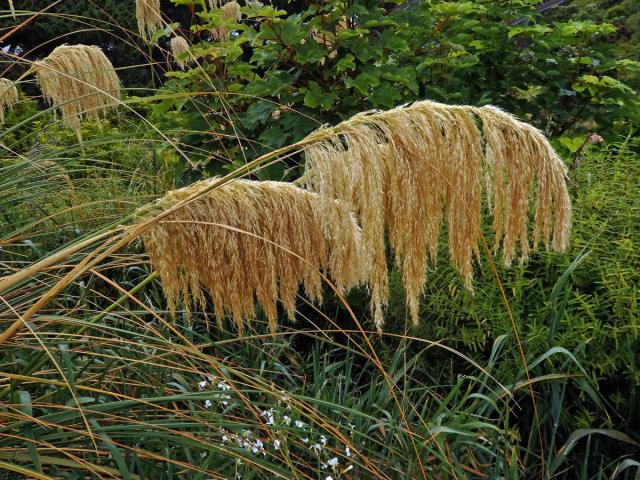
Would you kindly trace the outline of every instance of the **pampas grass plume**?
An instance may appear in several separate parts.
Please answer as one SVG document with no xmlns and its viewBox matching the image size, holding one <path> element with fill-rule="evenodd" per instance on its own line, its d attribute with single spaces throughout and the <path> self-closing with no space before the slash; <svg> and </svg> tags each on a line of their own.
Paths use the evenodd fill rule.
<svg viewBox="0 0 640 480">
<path fill-rule="evenodd" d="M 63 45 L 58 47 L 47 57 L 34 63 L 33 68 L 38 83 L 45 98 L 60 111 L 65 124 L 74 129 L 80 135 L 80 124 L 83 117 L 87 117 L 95 120 L 99 119 L 101 113 L 116 105 L 120 97 L 120 82 L 112 64 L 99 47 L 82 45 Z"/>
<path fill-rule="evenodd" d="M 162 27 L 162 22 L 160 0 L 136 0 L 136 15 L 139 33 L 142 38 L 146 41 L 150 41 L 150 40 L 158 29 Z"/>
<path fill-rule="evenodd" d="M 0 124 L 3 124 L 5 120 L 5 114 L 6 110 L 10 110 L 14 107 L 12 106 L 17 103 L 19 98 L 18 92 L 14 82 L 12 80 L 4 78 L 0 78 Z"/>
<path fill-rule="evenodd" d="M 183 70 L 187 65 L 189 52 L 190 50 L 189 45 L 187 41 L 184 37 L 176 36 L 171 39 L 170 44 L 171 51 L 178 66 Z"/>
<path fill-rule="evenodd" d="M 240 20 L 242 16 L 240 5 L 235 1 L 231 1 L 221 6 L 221 16 L 222 20 L 235 22 Z M 211 31 L 211 38 L 216 41 L 228 40 L 230 33 L 229 29 L 223 26 L 216 26 Z"/>
<path fill-rule="evenodd" d="M 322 296 L 322 271 L 330 275 L 338 289 L 343 291 L 360 282 L 363 278 L 359 228 L 353 215 L 344 207 L 334 201 L 333 223 L 325 226 L 321 218 L 320 200 L 317 195 L 288 183 L 235 180 L 202 195 L 149 227 L 142 235 L 144 245 L 154 268 L 160 275 L 170 311 L 174 312 L 180 304 L 188 313 L 195 309 L 205 310 L 209 294 L 217 320 L 221 325 L 225 316 L 231 316 L 239 331 L 255 317 L 255 301 L 260 302 L 272 332 L 276 330 L 277 306 L 279 301 L 290 319 L 294 319 L 296 295 L 301 286 L 310 300 L 319 301 Z M 211 186 L 218 179 L 210 179 L 168 193 L 148 212 L 141 213 L 142 221 L 154 212 L 163 211 L 190 196 Z"/>
<path fill-rule="evenodd" d="M 363 250 L 372 298 L 372 309 L 376 327 L 382 329 L 385 307 L 388 301 L 387 243 L 402 274 L 408 312 L 415 325 L 419 319 L 419 300 L 425 289 L 427 266 L 435 264 L 443 225 L 447 226 L 449 253 L 466 286 L 472 288 L 473 260 L 479 258 L 483 198 L 490 207 L 495 235 L 495 247 L 502 249 L 504 261 L 508 266 L 517 255 L 524 261 L 530 250 L 529 238 L 530 194 L 534 191 L 533 222 L 533 245 L 541 243 L 556 251 L 564 251 L 568 242 L 571 209 L 565 181 L 565 166 L 543 135 L 533 127 L 492 106 L 481 107 L 451 106 L 428 101 L 422 101 L 404 107 L 360 114 L 335 127 L 323 128 L 308 138 L 304 184 L 325 199 L 324 222 L 332 223 L 330 201 L 338 200 L 349 206 L 356 215 L 362 228 Z"/>
</svg>

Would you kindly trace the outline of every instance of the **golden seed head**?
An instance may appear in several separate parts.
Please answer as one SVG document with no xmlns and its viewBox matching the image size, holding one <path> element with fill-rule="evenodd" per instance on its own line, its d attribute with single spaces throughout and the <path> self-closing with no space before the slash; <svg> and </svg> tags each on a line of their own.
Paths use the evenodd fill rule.
<svg viewBox="0 0 640 480">
<path fill-rule="evenodd" d="M 315 194 L 285 182 L 261 182 L 245 180 L 235 180 L 205 193 L 150 226 L 141 236 L 154 268 L 160 275 L 169 308 L 174 313 L 179 304 L 188 312 L 198 308 L 205 311 L 208 292 L 217 320 L 221 323 L 225 316 L 230 316 L 239 330 L 255 316 L 255 300 L 261 305 L 272 331 L 276 329 L 277 305 L 279 301 L 290 318 L 294 318 L 296 296 L 301 286 L 310 300 L 319 301 L 322 296 L 322 273 L 330 275 L 337 288 L 343 291 L 361 282 L 364 276 L 360 245 L 360 231 L 354 216 L 341 204 L 333 202 L 332 223 L 328 224 L 321 219 L 320 198 Z M 209 187 L 219 179 L 210 179 L 168 193 L 149 211 L 142 212 L 142 221 Z"/>
<path fill-rule="evenodd" d="M 187 66 L 188 58 L 190 50 L 189 45 L 187 41 L 184 37 L 176 36 L 171 39 L 170 44 L 171 51 L 178 66 L 183 69 Z"/>
<path fill-rule="evenodd" d="M 65 124 L 79 133 L 81 120 L 85 117 L 92 119 L 98 119 L 101 113 L 116 105 L 120 97 L 120 82 L 112 64 L 99 47 L 82 45 L 63 45 L 58 47 L 47 57 L 34 63 L 33 67 L 37 81 L 46 100 L 59 110 Z"/>
<path fill-rule="evenodd" d="M 231 1 L 220 7 L 222 15 L 221 16 L 223 20 L 237 22 L 242 18 L 241 7 L 236 1 Z M 228 40 L 230 33 L 229 29 L 223 26 L 217 26 L 210 30 L 211 38 L 216 41 Z"/>
<path fill-rule="evenodd" d="M 142 38 L 146 41 L 150 41 L 157 30 L 162 27 L 162 21 L 160 0 L 136 0 L 136 15 L 139 33 Z"/>
<path fill-rule="evenodd" d="M 0 124 L 4 124 L 5 118 L 5 114 L 6 110 L 12 110 L 13 106 L 18 102 L 19 98 L 18 92 L 17 88 L 15 84 L 12 80 L 4 78 L 0 78 Z"/>
<path fill-rule="evenodd" d="M 557 251 L 565 249 L 568 242 L 570 219 L 570 203 L 566 186 L 564 165 L 544 136 L 533 127 L 494 107 L 451 106 L 428 101 L 423 101 L 386 111 L 364 112 L 332 128 L 322 128 L 308 138 L 318 140 L 306 148 L 305 185 L 324 199 L 337 200 L 351 207 L 362 229 L 363 252 L 372 298 L 372 310 L 376 326 L 381 329 L 389 294 L 387 256 L 387 243 L 401 272 L 407 298 L 407 309 L 414 323 L 418 322 L 420 296 L 424 293 L 427 265 L 435 263 L 442 227 L 446 223 L 451 260 L 461 274 L 465 284 L 471 289 L 473 274 L 473 257 L 479 258 L 480 229 L 483 197 L 492 213 L 496 248 L 501 246 L 505 263 L 510 264 L 518 249 L 520 258 L 525 259 L 529 252 L 530 193 L 535 192 L 533 232 L 534 247 L 540 241 Z M 324 222 L 331 222 L 330 212 L 324 212 Z"/>
</svg>

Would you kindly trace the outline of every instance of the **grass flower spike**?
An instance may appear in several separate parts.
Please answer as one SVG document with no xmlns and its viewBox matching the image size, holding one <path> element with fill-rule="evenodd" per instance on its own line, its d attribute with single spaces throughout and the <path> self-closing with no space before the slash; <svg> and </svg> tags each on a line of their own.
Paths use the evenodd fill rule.
<svg viewBox="0 0 640 480">
<path fill-rule="evenodd" d="M 12 106 L 17 103 L 19 98 L 17 89 L 14 82 L 8 79 L 4 78 L 0 78 L 0 124 L 4 124 L 6 110 L 10 110 L 14 107 Z"/>
<path fill-rule="evenodd" d="M 242 16 L 240 5 L 235 1 L 231 1 L 220 7 L 222 20 L 236 22 L 240 20 Z M 216 26 L 211 31 L 211 38 L 216 41 L 228 40 L 230 33 L 229 29 L 223 26 Z"/>
<path fill-rule="evenodd" d="M 276 328 L 277 302 L 281 302 L 290 319 L 294 318 L 296 295 L 301 285 L 309 299 L 317 301 L 322 297 L 322 272 L 329 274 L 339 290 L 344 291 L 362 280 L 360 248 L 360 231 L 354 218 L 346 208 L 334 201 L 334 224 L 327 229 L 323 228 L 319 196 L 288 183 L 235 180 L 203 195 L 150 227 L 143 235 L 144 244 L 153 265 L 160 275 L 170 310 L 174 312 L 179 304 L 189 311 L 206 306 L 205 291 L 210 294 L 218 322 L 230 314 L 239 330 L 255 316 L 255 299 L 261 304 L 273 332 Z M 200 181 L 188 187 L 170 192 L 157 202 L 152 211 L 162 211 L 199 190 L 205 189 L 218 179 Z"/>
<path fill-rule="evenodd" d="M 150 40 L 158 29 L 162 27 L 162 21 L 160 0 L 136 0 L 136 15 L 138 26 L 140 36 L 146 41 L 150 41 Z"/>
<path fill-rule="evenodd" d="M 176 36 L 171 39 L 170 44 L 172 54 L 177 64 L 181 69 L 185 68 L 189 59 L 188 57 L 190 49 L 187 41 L 184 37 Z"/>
<path fill-rule="evenodd" d="M 36 62 L 33 67 L 37 81 L 45 98 L 60 111 L 65 124 L 74 129 L 80 136 L 80 126 L 83 116 L 95 120 L 99 118 L 101 112 L 115 106 L 120 98 L 120 82 L 112 64 L 99 47 L 82 45 L 63 45 L 56 48 L 48 57 Z"/>
<path fill-rule="evenodd" d="M 561 252 L 567 245 L 570 219 L 570 204 L 565 181 L 565 167 L 544 136 L 533 127 L 494 107 L 448 106 L 426 100 L 387 111 L 376 111 L 359 114 L 335 127 L 323 128 L 311 135 L 312 144 L 306 150 L 305 185 L 323 199 L 325 224 L 333 222 L 330 202 L 337 200 L 351 206 L 362 228 L 363 245 L 372 297 L 372 309 L 377 327 L 382 329 L 384 310 L 388 300 L 387 242 L 401 271 L 407 298 L 407 307 L 414 324 L 418 322 L 420 297 L 424 290 L 428 265 L 436 262 L 443 225 L 447 225 L 448 245 L 452 262 L 460 272 L 466 285 L 471 289 L 473 273 L 473 257 L 478 258 L 484 198 L 492 213 L 496 248 L 501 246 L 505 263 L 509 264 L 518 252 L 523 260 L 529 253 L 529 229 L 530 193 L 535 190 L 533 240 Z"/>
</svg>

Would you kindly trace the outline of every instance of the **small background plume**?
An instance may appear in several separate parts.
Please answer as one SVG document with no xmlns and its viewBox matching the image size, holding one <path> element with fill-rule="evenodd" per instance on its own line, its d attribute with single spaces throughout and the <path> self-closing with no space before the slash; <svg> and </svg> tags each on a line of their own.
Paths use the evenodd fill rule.
<svg viewBox="0 0 640 480">
<path fill-rule="evenodd" d="M 195 309 L 205 310 L 207 301 L 206 292 L 210 295 L 217 320 L 221 323 L 226 314 L 232 317 L 239 330 L 255 316 L 255 300 L 261 304 L 272 331 L 276 329 L 277 303 L 281 302 L 290 319 L 294 319 L 295 299 L 300 286 L 311 300 L 320 301 L 322 294 L 322 271 L 330 275 L 338 289 L 343 291 L 361 282 L 363 278 L 359 228 L 353 215 L 338 202 L 333 203 L 333 224 L 324 226 L 321 217 L 319 196 L 288 183 L 234 180 L 201 196 L 152 225 L 141 236 L 153 266 L 160 276 L 169 307 L 173 313 L 180 304 L 189 312 Z M 142 220 L 210 187 L 218 179 L 209 179 L 166 194 L 150 211 L 140 211 Z"/>
<path fill-rule="evenodd" d="M 46 100 L 59 110 L 65 124 L 76 131 L 80 138 L 80 125 L 83 117 L 98 120 L 102 112 L 116 105 L 120 97 L 120 82 L 112 64 L 99 47 L 94 46 L 78 45 L 71 46 L 63 45 L 56 48 L 48 57 L 34 63 L 33 68 L 37 81 Z"/>
<path fill-rule="evenodd" d="M 414 323 L 418 323 L 419 301 L 425 287 L 427 266 L 436 262 L 442 226 L 446 223 L 451 260 L 471 289 L 474 257 L 478 258 L 484 197 L 492 215 L 496 249 L 501 247 L 505 263 L 509 265 L 517 254 L 523 259 L 530 253 L 529 232 L 530 196 L 533 191 L 533 246 L 541 242 L 559 252 L 567 246 L 570 220 L 570 204 L 565 181 L 565 167 L 544 136 L 535 128 L 492 106 L 481 107 L 451 106 L 424 101 L 388 111 L 359 114 L 335 127 L 321 129 L 308 138 L 312 143 L 306 150 L 306 169 L 303 183 L 323 199 L 323 219 L 328 226 L 333 220 L 330 202 L 338 200 L 350 206 L 362 226 L 363 257 L 366 261 L 375 324 L 381 330 L 389 295 L 387 261 L 387 241 L 400 271 L 407 296 L 407 309 Z"/>
<path fill-rule="evenodd" d="M 178 36 L 174 36 L 170 41 L 170 45 L 171 51 L 176 63 L 180 68 L 184 69 L 186 66 L 189 59 L 189 45 L 187 41 L 184 37 Z"/>
<path fill-rule="evenodd" d="M 5 120 L 5 112 L 12 109 L 13 105 L 17 103 L 19 98 L 18 92 L 15 84 L 12 80 L 4 78 L 0 78 L 0 124 L 3 124 Z"/>
<path fill-rule="evenodd" d="M 162 21 L 160 0 L 136 0 L 136 15 L 139 33 L 142 38 L 146 41 L 150 41 L 157 30 L 162 27 Z"/>
<path fill-rule="evenodd" d="M 242 16 L 240 5 L 235 1 L 231 1 L 220 7 L 222 20 L 229 21 L 234 21 L 236 22 L 240 20 Z M 230 30 L 223 26 L 218 26 L 211 29 L 211 38 L 216 41 L 220 41 L 228 39 L 230 34 Z"/>
</svg>

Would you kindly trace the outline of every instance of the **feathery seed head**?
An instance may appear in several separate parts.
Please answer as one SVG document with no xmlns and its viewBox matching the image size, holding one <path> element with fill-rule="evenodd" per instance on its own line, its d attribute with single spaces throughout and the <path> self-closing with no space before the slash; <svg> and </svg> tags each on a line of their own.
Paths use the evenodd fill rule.
<svg viewBox="0 0 640 480">
<path fill-rule="evenodd" d="M 435 263 L 443 222 L 447 224 L 449 252 L 466 285 L 471 289 L 473 273 L 473 257 L 479 258 L 482 195 L 491 204 L 496 246 L 501 245 L 505 263 L 511 263 L 518 246 L 522 260 L 529 254 L 529 195 L 535 188 L 535 199 L 533 236 L 534 246 L 541 240 L 554 250 L 561 251 L 567 246 L 570 220 L 570 204 L 565 181 L 565 167 L 544 136 L 533 127 L 494 107 L 451 106 L 428 101 L 423 101 L 386 111 L 364 112 L 334 127 L 320 129 L 307 139 L 318 139 L 306 148 L 305 186 L 321 195 L 321 205 L 327 206 L 329 200 L 338 200 L 351 207 L 362 228 L 363 257 L 368 263 L 366 269 L 372 297 L 372 309 L 376 327 L 382 329 L 383 311 L 388 301 L 386 236 L 407 293 L 407 309 L 414 323 L 418 323 L 419 299 L 425 289 L 427 265 Z M 326 223 L 331 223 L 331 212 L 325 208 L 322 215 Z"/>
<path fill-rule="evenodd" d="M 94 119 L 98 119 L 101 113 L 116 105 L 120 97 L 120 82 L 112 64 L 99 47 L 82 45 L 63 45 L 58 47 L 47 57 L 34 63 L 33 67 L 37 81 L 45 98 L 61 112 L 64 123 L 79 134 L 81 121 L 84 116 Z"/>
<path fill-rule="evenodd" d="M 136 15 L 139 33 L 142 38 L 146 41 L 150 41 L 150 40 L 158 29 L 162 27 L 162 21 L 160 0 L 136 0 Z"/>
<path fill-rule="evenodd" d="M 231 1 L 220 7 L 222 20 L 237 22 L 242 18 L 241 7 L 236 1 Z M 229 29 L 223 26 L 218 26 L 211 29 L 211 38 L 216 41 L 228 40 L 230 33 Z"/>
<path fill-rule="evenodd" d="M 4 78 L 0 78 L 0 124 L 3 124 L 5 119 L 5 111 L 13 109 L 13 105 L 17 103 L 19 98 L 18 92 L 15 84 L 12 80 Z"/>
<path fill-rule="evenodd" d="M 187 41 L 184 37 L 176 36 L 171 39 L 170 44 L 172 54 L 178 66 L 183 69 L 187 66 L 188 58 L 190 50 L 189 45 Z"/>
<path fill-rule="evenodd" d="M 216 318 L 221 323 L 225 315 L 231 316 L 239 330 L 255 316 L 255 300 L 261 304 L 273 332 L 276 328 L 277 302 L 281 302 L 290 319 L 294 318 L 296 295 L 301 285 L 309 299 L 320 300 L 322 293 L 322 271 L 330 275 L 339 290 L 345 290 L 363 281 L 359 228 L 353 215 L 341 204 L 333 201 L 333 225 L 321 222 L 320 197 L 288 183 L 235 180 L 202 195 L 149 227 L 142 235 L 145 248 L 155 269 L 160 275 L 170 310 L 174 312 L 179 304 L 188 312 L 195 308 L 205 309 L 208 291 Z M 143 220 L 174 205 L 190 196 L 211 186 L 218 179 L 210 179 L 168 193 L 149 211 L 140 212 Z"/>
</svg>

